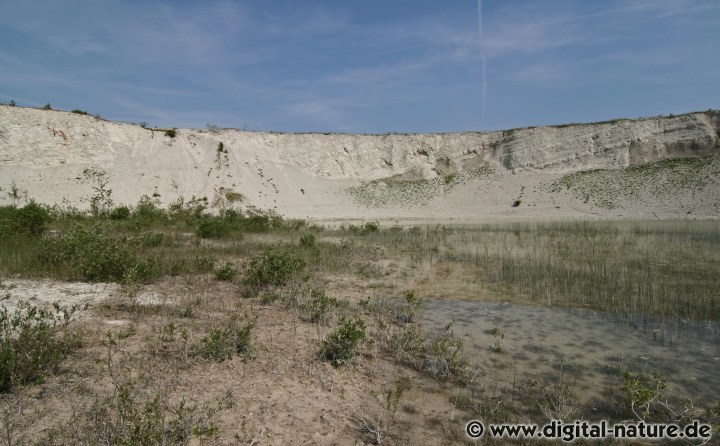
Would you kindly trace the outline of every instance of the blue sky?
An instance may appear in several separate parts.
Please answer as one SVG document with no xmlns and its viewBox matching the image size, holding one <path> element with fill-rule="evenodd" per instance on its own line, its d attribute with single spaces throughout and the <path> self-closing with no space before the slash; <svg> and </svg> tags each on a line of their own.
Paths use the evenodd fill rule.
<svg viewBox="0 0 720 446">
<path fill-rule="evenodd" d="M 720 108 L 720 2 L 713 0 L 397 0 L 327 1 L 252 0 L 198 1 L 182 0 L 3 0 L 0 22 L 0 101 L 38 107 L 50 102 L 55 109 L 81 109 L 114 120 L 149 123 L 156 126 L 205 128 L 206 124 L 257 130 L 349 132 L 367 133 L 473 131 L 666 114 Z"/>
</svg>

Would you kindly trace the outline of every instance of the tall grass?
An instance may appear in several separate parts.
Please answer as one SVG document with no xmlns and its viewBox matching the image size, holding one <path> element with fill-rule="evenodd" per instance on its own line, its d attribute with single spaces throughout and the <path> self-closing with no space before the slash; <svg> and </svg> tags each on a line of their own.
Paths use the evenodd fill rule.
<svg viewBox="0 0 720 446">
<path fill-rule="evenodd" d="M 432 226 L 404 228 L 385 228 L 375 233 L 352 237 L 352 231 L 336 231 L 336 235 L 350 237 L 353 244 L 363 246 L 366 253 L 381 248 L 389 255 L 432 270 L 439 260 L 452 267 L 471 271 L 476 280 L 499 292 L 504 300 L 530 300 L 543 304 L 608 311 L 622 317 L 641 318 L 677 318 L 698 321 L 720 321 L 720 223 L 711 221 L 635 221 L 623 222 L 494 223 L 469 226 Z"/>
<path fill-rule="evenodd" d="M 458 232 L 448 240 L 446 258 L 476 265 L 476 273 L 482 280 L 497 284 L 505 293 L 524 293 L 539 302 L 560 306 L 594 308 L 626 316 L 671 317 L 700 321 L 720 319 L 720 224 L 705 222 L 593 223 L 578 223 L 524 224 L 489 226 Z"/>
</svg>

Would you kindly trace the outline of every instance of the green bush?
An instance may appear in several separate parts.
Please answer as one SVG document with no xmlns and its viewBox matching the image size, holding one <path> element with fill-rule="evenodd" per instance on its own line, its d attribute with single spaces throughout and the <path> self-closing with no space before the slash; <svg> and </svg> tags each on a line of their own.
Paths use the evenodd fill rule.
<svg viewBox="0 0 720 446">
<path fill-rule="evenodd" d="M 263 232 L 252 225 L 253 219 L 244 219 L 239 212 L 233 209 L 227 209 L 217 216 L 209 215 L 202 215 L 198 217 L 198 225 L 196 231 L 197 236 L 203 238 L 222 238 L 234 232 L 242 230 L 250 232 Z"/>
<path fill-rule="evenodd" d="M 660 372 L 652 371 L 648 374 L 643 372 L 634 374 L 626 370 L 623 373 L 623 386 L 621 390 L 624 406 L 620 409 L 626 412 L 629 408 L 629 414 L 633 415 L 640 420 L 659 419 L 658 417 L 664 412 L 664 408 L 660 402 L 666 400 L 665 393 L 667 386 L 666 378 Z"/>
<path fill-rule="evenodd" d="M 168 219 L 164 211 L 158 207 L 156 200 L 153 200 L 147 196 L 143 196 L 136 206 L 131 209 L 130 215 L 125 224 L 127 228 L 135 232 L 142 232 L 159 223 L 165 223 Z"/>
<path fill-rule="evenodd" d="M 107 440 L 107 444 L 135 446 L 154 444 L 163 444 L 166 436 L 164 429 L 164 415 L 163 406 L 159 395 L 155 395 L 154 398 L 145 400 L 140 395 L 135 382 L 131 381 L 123 384 L 116 384 L 113 393 L 113 398 L 98 405 L 94 418 L 98 418 L 106 422 L 98 425 L 89 436 L 97 435 L 99 440 Z"/>
<path fill-rule="evenodd" d="M 274 248 L 266 251 L 262 254 L 251 259 L 248 265 L 245 281 L 246 284 L 254 287 L 271 286 L 280 286 L 285 284 L 295 275 L 301 272 L 305 267 L 305 262 L 295 251 L 285 248 Z"/>
<path fill-rule="evenodd" d="M 237 271 L 233 264 L 228 262 L 224 265 L 215 271 L 215 276 L 218 280 L 225 281 L 231 281 L 236 277 Z"/>
<path fill-rule="evenodd" d="M 353 234 L 358 235 L 366 235 L 370 233 L 378 232 L 380 227 L 378 222 L 368 222 L 363 225 L 357 226 L 352 224 L 346 227 L 344 225 L 340 227 L 343 231 L 347 231 Z"/>
<path fill-rule="evenodd" d="M 106 225 L 97 223 L 89 227 L 78 225 L 72 227 L 68 233 L 58 236 L 45 236 L 42 241 L 39 253 L 40 261 L 46 264 L 67 269 L 74 278 L 94 282 L 124 282 L 145 281 L 157 276 L 157 269 L 155 263 L 148 260 L 144 260 L 139 257 L 139 244 L 137 240 L 112 234 Z"/>
<path fill-rule="evenodd" d="M 251 232 L 258 233 L 268 232 L 270 228 L 270 219 L 268 216 L 254 215 L 255 216 L 245 217 L 240 219 L 240 223 L 243 230 L 247 232 Z"/>
<path fill-rule="evenodd" d="M 235 209 L 231 208 L 227 209 L 226 209 L 221 213 L 221 217 L 225 219 L 227 221 L 232 223 L 236 223 L 242 219 L 242 215 L 241 212 Z"/>
<path fill-rule="evenodd" d="M 16 308 L 11 312 L 6 306 L 0 306 L 0 392 L 6 392 L 17 386 L 41 381 L 46 376 L 55 372 L 59 364 L 80 345 L 81 337 L 80 332 L 69 332 L 64 330 L 77 310 L 76 306 L 62 307 L 57 304 L 51 309 L 36 307 L 25 301 L 19 301 Z"/>
<path fill-rule="evenodd" d="M 341 317 L 337 329 L 331 333 L 323 340 L 320 354 L 322 358 L 331 362 L 336 367 L 344 365 L 357 354 L 360 342 L 364 340 L 366 327 L 365 323 L 362 319 L 357 318 L 353 321 Z"/>
<path fill-rule="evenodd" d="M 112 210 L 109 215 L 110 218 L 114 220 L 124 220 L 130 217 L 130 210 L 129 208 L 125 206 L 121 206 L 113 209 Z"/>
<path fill-rule="evenodd" d="M 255 326 L 255 322 L 251 322 L 243 326 L 239 323 L 237 317 L 233 316 L 225 325 L 224 327 L 213 330 L 210 335 L 203 338 L 200 345 L 196 346 L 197 353 L 206 358 L 219 362 L 229 359 L 236 355 L 245 355 L 251 353 L 251 333 Z"/>
<path fill-rule="evenodd" d="M 132 213 L 132 218 L 139 229 L 146 228 L 154 222 L 166 219 L 165 211 L 159 207 L 159 202 L 156 200 L 146 195 L 143 195 L 138 202 Z"/>
<path fill-rule="evenodd" d="M 85 111 L 77 109 L 73 110 L 70 112 L 73 113 L 83 115 L 87 115 L 89 114 Z"/>
<path fill-rule="evenodd" d="M 339 303 L 336 299 L 329 297 L 321 290 L 312 289 L 311 292 L 311 300 L 304 305 L 303 308 L 307 315 L 310 322 L 324 324 L 328 321 L 331 309 L 338 307 Z"/>
<path fill-rule="evenodd" d="M 233 225 L 225 219 L 210 216 L 206 216 L 199 221 L 196 231 L 196 236 L 203 238 L 222 238 L 231 233 L 233 229 Z"/>
<path fill-rule="evenodd" d="M 431 339 L 428 355 L 423 368 L 431 375 L 437 379 L 460 378 L 464 378 L 468 369 L 467 362 L 463 356 L 463 341 L 455 336 L 452 329 L 453 324 L 449 323 L 445 327 L 443 332 L 438 334 Z"/>
<path fill-rule="evenodd" d="M 311 248 L 315 246 L 316 242 L 316 238 L 315 235 L 311 234 L 306 234 L 301 236 L 299 242 L 300 246 L 307 248 Z"/>
<path fill-rule="evenodd" d="M 363 229 L 363 233 L 371 233 L 378 232 L 379 228 L 379 223 L 377 222 L 368 222 L 364 225 Z"/>
<path fill-rule="evenodd" d="M 497 353 L 501 353 L 503 350 L 503 341 L 505 334 L 499 327 L 495 327 L 488 332 L 495 338 L 494 344 L 490 346 L 491 351 Z"/>
<path fill-rule="evenodd" d="M 21 208 L 13 206 L 4 206 L 0 207 L 0 237 L 6 235 L 31 235 L 35 236 L 40 235 L 45 231 L 45 225 L 50 219 L 50 215 L 46 209 L 32 201 Z"/>
<path fill-rule="evenodd" d="M 406 326 L 392 337 L 390 341 L 390 347 L 392 352 L 399 361 L 410 364 L 412 366 L 417 368 L 425 346 L 425 335 L 419 326 L 412 324 Z"/>
<path fill-rule="evenodd" d="M 413 290 L 405 292 L 405 303 L 396 308 L 396 320 L 401 323 L 412 323 L 417 321 L 421 316 L 426 307 L 422 298 L 416 296 Z"/>
<path fill-rule="evenodd" d="M 212 420 L 213 416 L 217 409 L 207 404 L 200 405 L 187 402 L 184 398 L 172 404 L 167 402 L 167 391 L 156 392 L 149 388 L 150 377 L 142 376 L 136 379 L 130 379 L 121 382 L 115 381 L 112 388 L 104 398 L 99 394 L 88 411 L 75 413 L 71 424 L 50 429 L 48 438 L 40 444 L 60 444 L 130 446 L 161 445 L 177 445 L 192 444 L 194 435 L 202 445 L 205 439 L 216 435 L 219 429 Z"/>
<path fill-rule="evenodd" d="M 193 196 L 187 203 L 184 198 L 180 197 L 175 201 L 169 204 L 167 208 L 167 213 L 170 218 L 181 220 L 198 219 L 202 217 L 204 211 L 207 207 L 207 197 L 200 199 Z"/>
<path fill-rule="evenodd" d="M 216 261 L 216 257 L 209 253 L 204 251 L 202 251 L 197 253 L 194 259 L 194 263 L 195 269 L 199 272 L 211 272 L 215 265 Z"/>
<path fill-rule="evenodd" d="M 165 131 L 165 135 L 171 138 L 174 138 L 176 135 L 177 131 L 174 127 L 173 129 L 168 129 Z"/>
</svg>

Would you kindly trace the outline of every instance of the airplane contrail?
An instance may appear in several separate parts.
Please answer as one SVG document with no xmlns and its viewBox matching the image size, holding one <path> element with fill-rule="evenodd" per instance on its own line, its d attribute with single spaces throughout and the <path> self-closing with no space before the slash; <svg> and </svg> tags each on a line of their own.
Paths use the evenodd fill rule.
<svg viewBox="0 0 720 446">
<path fill-rule="evenodd" d="M 455 40 L 448 40 L 446 41 L 440 41 L 421 44 L 403 47 L 380 51 L 354 56 L 349 58 L 350 60 L 370 57 L 398 52 L 402 52 L 414 49 L 440 45 L 453 42 Z"/>
<path fill-rule="evenodd" d="M 486 61 L 484 47 L 483 37 L 482 4 L 482 0 L 478 0 L 477 12 L 478 20 L 478 35 L 480 52 L 481 64 L 482 87 L 481 96 L 481 130 L 485 130 L 486 100 L 487 96 Z"/>
<path fill-rule="evenodd" d="M 599 16 L 619 14 L 630 11 L 650 8 L 655 5 L 652 3 L 644 3 L 636 5 L 574 16 L 541 22 L 535 22 L 531 24 L 534 26 L 544 26 L 579 21 Z M 355 56 L 349 57 L 349 59 L 358 59 L 398 52 L 402 52 L 420 48 L 435 46 L 457 42 L 457 39 L 448 39 L 409 46 L 393 48 L 385 50 L 363 54 Z M 482 0 L 478 0 L 478 24 L 480 37 L 482 38 Z M 483 49 L 481 56 L 485 57 Z"/>
</svg>

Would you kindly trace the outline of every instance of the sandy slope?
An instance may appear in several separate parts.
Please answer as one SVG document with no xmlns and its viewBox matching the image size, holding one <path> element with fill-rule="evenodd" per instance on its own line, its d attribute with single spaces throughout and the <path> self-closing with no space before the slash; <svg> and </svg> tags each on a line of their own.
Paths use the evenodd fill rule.
<svg viewBox="0 0 720 446">
<path fill-rule="evenodd" d="M 613 206 L 572 189 L 550 191 L 552 182 L 569 173 L 593 169 L 619 169 L 668 158 L 713 156 L 719 153 L 720 114 L 716 112 L 697 113 L 668 118 L 654 118 L 595 124 L 520 129 L 501 132 L 410 135 L 289 134 L 228 130 L 212 131 L 179 129 L 174 139 L 157 130 L 70 113 L 0 106 L 0 205 L 14 201 L 7 195 L 15 183 L 23 198 L 86 207 L 101 177 L 82 173 L 90 167 L 104 174 L 115 203 L 134 204 L 143 194 L 156 198 L 165 206 L 178 198 L 206 197 L 211 205 L 273 210 L 287 217 L 318 219 L 453 219 L 652 218 L 717 217 L 720 213 L 720 193 L 712 169 L 699 172 L 706 180 L 659 195 L 651 190 L 641 190 L 629 197 L 608 189 L 599 193 L 612 195 Z M 492 169 L 492 174 L 477 175 L 477 168 Z M 661 171 L 646 181 L 656 181 L 667 173 Z M 367 181 L 389 179 L 369 185 Z M 416 183 L 397 183 L 414 179 Z"/>
</svg>

